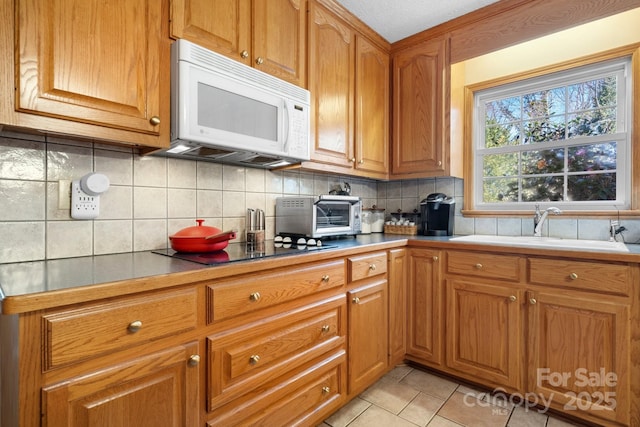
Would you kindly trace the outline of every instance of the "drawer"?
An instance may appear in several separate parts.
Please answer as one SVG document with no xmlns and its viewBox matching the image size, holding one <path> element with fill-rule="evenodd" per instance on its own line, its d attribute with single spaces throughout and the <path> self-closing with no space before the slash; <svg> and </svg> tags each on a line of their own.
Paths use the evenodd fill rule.
<svg viewBox="0 0 640 427">
<path fill-rule="evenodd" d="M 630 266 L 626 264 L 609 263 L 585 261 L 538 258 L 529 258 L 529 283 L 538 285 L 553 286 L 560 286 L 582 290 L 629 296 L 631 294 L 632 274 Z"/>
<path fill-rule="evenodd" d="M 276 272 L 242 276 L 241 278 L 209 285 L 207 289 L 207 318 L 209 323 L 259 310 L 315 293 L 344 285 L 344 263 L 342 259 L 335 261 L 277 270 Z"/>
<path fill-rule="evenodd" d="M 156 339 L 196 328 L 197 301 L 196 290 L 194 289 L 122 299 L 102 304 L 94 304 L 88 307 L 43 315 L 44 360 L 45 370 L 140 344 Z"/>
<path fill-rule="evenodd" d="M 349 257 L 347 260 L 348 264 L 349 280 L 351 282 L 368 278 L 384 274 L 387 272 L 387 256 L 386 252 L 375 252 L 377 253 L 367 254 L 361 256 Z"/>
<path fill-rule="evenodd" d="M 524 276 L 522 272 L 524 264 L 521 258 L 517 256 L 478 252 L 447 251 L 446 273 L 506 280 L 511 281 L 519 281 Z"/>
<path fill-rule="evenodd" d="M 207 427 L 252 426 L 318 425 L 326 417 L 337 410 L 345 402 L 346 392 L 346 353 L 342 350 L 330 355 L 324 359 L 287 378 L 271 382 L 249 391 L 242 399 L 232 402 L 210 414 L 210 419 L 207 423 Z"/>
<path fill-rule="evenodd" d="M 270 379 L 283 374 L 328 352 L 344 346 L 346 329 L 346 307 L 344 293 L 319 304 L 263 320 L 207 337 L 207 345 L 209 361 L 209 372 L 207 383 L 210 410 L 225 404 Z"/>
</svg>

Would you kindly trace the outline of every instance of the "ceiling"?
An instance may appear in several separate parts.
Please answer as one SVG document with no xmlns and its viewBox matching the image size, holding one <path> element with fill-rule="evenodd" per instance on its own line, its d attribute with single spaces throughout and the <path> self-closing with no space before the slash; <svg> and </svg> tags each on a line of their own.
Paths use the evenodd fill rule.
<svg viewBox="0 0 640 427">
<path fill-rule="evenodd" d="M 433 27 L 497 1 L 498 0 L 336 0 L 388 41 L 392 43 L 414 34 Z"/>
</svg>

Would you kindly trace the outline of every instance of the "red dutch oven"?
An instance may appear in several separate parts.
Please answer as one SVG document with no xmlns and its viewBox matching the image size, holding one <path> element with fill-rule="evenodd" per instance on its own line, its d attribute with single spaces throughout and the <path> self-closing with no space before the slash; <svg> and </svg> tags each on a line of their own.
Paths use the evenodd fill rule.
<svg viewBox="0 0 640 427">
<path fill-rule="evenodd" d="M 172 249 L 179 252 L 212 252 L 219 251 L 227 247 L 229 240 L 236 239 L 236 231 L 230 231 L 225 232 L 215 227 L 205 226 L 201 224 L 205 221 L 201 219 L 196 219 L 197 225 L 185 228 L 177 232 L 173 235 L 169 237 Z"/>
</svg>

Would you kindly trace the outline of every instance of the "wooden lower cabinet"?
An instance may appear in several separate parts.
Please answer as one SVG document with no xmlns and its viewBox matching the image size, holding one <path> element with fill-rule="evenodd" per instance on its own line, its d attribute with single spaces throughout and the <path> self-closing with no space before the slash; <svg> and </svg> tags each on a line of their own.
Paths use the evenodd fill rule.
<svg viewBox="0 0 640 427">
<path fill-rule="evenodd" d="M 630 425 L 630 355 L 629 304 L 610 302 L 592 295 L 559 295 L 546 291 L 527 291 L 529 357 L 528 362 L 528 390 L 547 399 L 552 399 L 556 407 L 572 414 L 579 410 L 603 419 Z"/>
<path fill-rule="evenodd" d="M 444 344 L 443 340 L 444 334 L 444 299 L 440 268 L 442 256 L 440 250 L 424 249 L 409 249 L 409 256 L 407 262 L 407 302 L 408 312 L 407 317 L 412 320 L 407 324 L 407 358 L 413 361 L 430 366 L 438 367 L 444 364 Z"/>
<path fill-rule="evenodd" d="M 388 361 L 390 368 L 403 362 L 407 352 L 406 348 L 407 310 L 407 274 L 408 250 L 404 248 L 388 250 L 388 311 L 389 321 L 388 342 L 389 346 L 388 355 Z"/>
<path fill-rule="evenodd" d="M 192 426 L 199 424 L 198 384 L 200 372 L 197 343 L 190 343 L 136 358 L 130 361 L 104 368 L 45 387 L 42 391 L 42 421 L 48 427 L 100 427 L 123 426 L 150 427 L 169 427 Z"/>
<path fill-rule="evenodd" d="M 501 284 L 489 284 L 458 280 L 446 280 L 447 337 L 446 360 L 448 367 L 472 376 L 473 380 L 497 387 L 506 387 L 511 391 L 521 390 L 522 366 L 520 360 L 523 353 L 522 340 L 523 335 L 522 318 L 523 314 L 519 304 L 521 298 L 519 290 L 512 286 Z"/>
</svg>

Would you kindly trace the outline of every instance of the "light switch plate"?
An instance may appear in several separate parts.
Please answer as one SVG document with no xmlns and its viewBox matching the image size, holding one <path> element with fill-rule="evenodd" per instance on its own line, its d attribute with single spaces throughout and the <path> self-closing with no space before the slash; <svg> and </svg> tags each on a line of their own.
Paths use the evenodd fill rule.
<svg viewBox="0 0 640 427">
<path fill-rule="evenodd" d="M 70 192 L 71 188 L 71 180 L 58 180 L 58 210 L 69 210 L 71 207 L 71 196 Z"/>
<path fill-rule="evenodd" d="M 99 216 L 100 200 L 100 196 L 92 196 L 85 193 L 81 188 L 79 180 L 74 180 L 71 185 L 71 217 L 75 219 L 93 219 Z"/>
</svg>

